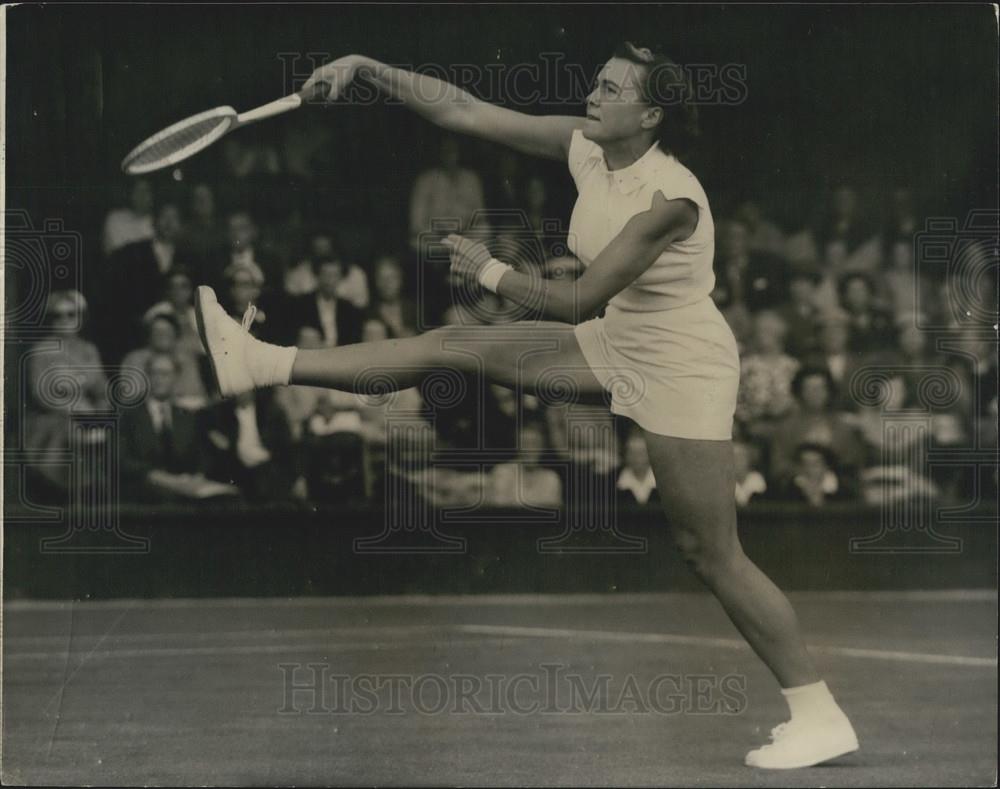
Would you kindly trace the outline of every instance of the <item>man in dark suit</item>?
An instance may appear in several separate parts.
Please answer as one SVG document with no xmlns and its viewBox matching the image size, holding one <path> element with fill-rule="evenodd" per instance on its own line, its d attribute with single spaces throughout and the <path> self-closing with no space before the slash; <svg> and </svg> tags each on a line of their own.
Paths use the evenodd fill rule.
<svg viewBox="0 0 1000 789">
<path fill-rule="evenodd" d="M 207 436 L 211 447 L 210 462 L 213 477 L 234 483 L 248 500 L 271 501 L 287 499 L 293 494 L 293 488 L 301 474 L 301 459 L 290 430 L 287 418 L 275 402 L 271 390 L 257 390 L 217 404 L 206 413 Z"/>
<path fill-rule="evenodd" d="M 311 326 L 320 332 L 325 346 L 330 347 L 360 342 L 363 323 L 363 313 L 348 301 L 337 297 L 337 290 L 344 274 L 344 264 L 336 257 L 324 257 L 313 262 L 318 285 L 314 293 L 293 298 L 286 301 L 284 324 L 284 331 L 287 343 L 294 343 L 302 326 Z"/>
<path fill-rule="evenodd" d="M 153 239 L 131 243 L 117 250 L 110 258 L 102 294 L 104 323 L 102 334 L 101 350 L 106 361 L 117 361 L 128 349 L 127 345 L 143 333 L 142 320 L 147 310 L 164 298 L 168 273 L 182 261 L 176 249 L 182 226 L 179 211 L 176 205 L 165 203 L 157 211 Z"/>
<path fill-rule="evenodd" d="M 121 420 L 120 458 L 124 495 L 138 499 L 160 501 L 177 496 L 176 484 L 182 475 L 196 475 L 201 473 L 203 466 L 201 433 L 194 413 L 178 407 L 173 402 L 173 392 L 177 374 L 177 362 L 171 355 L 154 353 L 147 362 L 146 369 L 150 384 L 149 396 L 141 406 L 124 411 Z"/>
</svg>

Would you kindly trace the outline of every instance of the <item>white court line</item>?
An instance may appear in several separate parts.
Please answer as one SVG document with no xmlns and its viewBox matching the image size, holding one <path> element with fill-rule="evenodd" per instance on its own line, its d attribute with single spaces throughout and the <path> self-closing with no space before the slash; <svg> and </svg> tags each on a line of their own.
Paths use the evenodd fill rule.
<svg viewBox="0 0 1000 789">
<path fill-rule="evenodd" d="M 263 628 L 259 629 L 205 632 L 189 632 L 120 633 L 108 636 L 100 634 L 74 635 L 74 641 L 81 642 L 90 639 L 106 638 L 116 643 L 154 643 L 158 641 L 203 641 L 240 639 L 263 640 L 328 637 L 360 636 L 393 638 L 413 636 L 444 635 L 454 632 L 454 628 L 448 625 L 408 625 L 394 626 L 362 625 L 358 626 L 303 628 L 297 629 Z M 51 643 L 66 644 L 66 635 L 45 636 L 7 636 L 8 643 L 20 646 L 31 644 L 43 645 Z"/>
<path fill-rule="evenodd" d="M 677 634 L 548 628 L 498 625 L 464 624 L 460 625 L 293 630 L 272 632 L 267 634 L 291 639 L 324 635 L 335 638 L 339 635 L 365 633 L 372 635 L 380 634 L 390 638 L 411 637 L 409 641 L 371 641 L 341 642 L 228 645 L 196 647 L 149 647 L 138 649 L 92 651 L 84 658 L 119 658 L 176 657 L 239 654 L 263 654 L 313 650 L 335 651 L 434 646 L 455 647 L 463 642 L 445 638 L 446 634 L 488 636 L 491 643 L 513 638 L 554 638 L 632 644 L 663 644 L 736 650 L 749 650 L 747 643 L 738 639 Z M 997 667 L 997 658 L 991 658 L 821 645 L 810 646 L 812 652 L 834 656 L 899 662 L 972 667 Z M 38 660 L 66 657 L 64 651 L 8 652 L 5 660 L 33 659 Z M 175 634 L 174 638 L 195 636 L 217 637 L 223 634 Z M 140 641 L 172 634 L 142 634 Z M 231 634 L 238 636 L 252 635 L 253 631 L 241 631 Z M 421 640 L 421 636 L 439 636 L 431 640 Z"/>
<path fill-rule="evenodd" d="M 515 606 L 600 605 L 621 605 L 655 603 L 666 603 L 679 597 L 706 597 L 706 592 L 663 592 L 657 593 L 505 594 L 434 595 L 393 595 L 334 597 L 220 598 L 126 599 L 74 601 L 70 600 L 11 600 L 4 603 L 5 611 L 60 611 L 71 607 L 97 610 L 136 606 L 152 610 L 162 609 L 323 608 L 403 607 L 407 606 L 434 607 L 497 605 Z M 887 602 L 995 602 L 998 598 L 998 591 L 990 589 L 944 589 L 940 590 L 846 590 L 789 592 L 789 596 L 796 600 L 809 601 Z"/>
<path fill-rule="evenodd" d="M 459 625 L 455 627 L 463 632 L 494 636 L 507 635 L 514 637 L 558 638 L 633 644 L 644 643 L 715 647 L 730 649 L 749 649 L 749 645 L 742 640 L 672 634 L 582 630 L 485 625 Z M 892 651 L 832 646 L 809 646 L 810 651 L 837 656 L 917 663 L 996 668 L 998 663 L 996 658 L 985 658 L 899 651 Z"/>
<path fill-rule="evenodd" d="M 450 649 L 467 644 L 473 647 L 479 647 L 485 644 L 509 644 L 509 636 L 473 640 L 431 639 L 386 642 L 376 641 L 364 641 L 333 643 L 326 641 L 319 643 L 298 643 L 263 645 L 230 645 L 203 647 L 151 648 L 96 651 L 88 654 L 83 662 L 88 662 L 97 659 L 145 659 L 157 657 L 197 657 L 239 655 L 296 653 L 302 651 L 317 651 L 325 654 L 357 651 L 362 652 L 381 652 L 391 650 L 423 648 L 435 648 Z M 37 661 L 65 658 L 65 653 L 45 652 L 13 652 L 5 655 L 5 661 L 29 660 Z"/>
</svg>

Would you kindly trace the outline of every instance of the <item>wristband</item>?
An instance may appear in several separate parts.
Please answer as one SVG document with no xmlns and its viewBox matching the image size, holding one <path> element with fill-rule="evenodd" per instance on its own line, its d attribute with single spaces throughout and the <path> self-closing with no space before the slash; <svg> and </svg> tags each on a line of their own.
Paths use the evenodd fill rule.
<svg viewBox="0 0 1000 789">
<path fill-rule="evenodd" d="M 480 285 L 491 292 L 496 293 L 500 280 L 505 273 L 514 269 L 511 266 L 493 258 L 487 262 L 479 272 L 478 279 Z"/>
</svg>

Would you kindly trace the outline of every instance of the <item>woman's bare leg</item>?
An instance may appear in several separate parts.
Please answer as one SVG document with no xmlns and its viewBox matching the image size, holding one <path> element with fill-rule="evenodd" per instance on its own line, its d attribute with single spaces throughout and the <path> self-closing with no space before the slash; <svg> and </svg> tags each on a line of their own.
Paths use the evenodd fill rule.
<svg viewBox="0 0 1000 789">
<path fill-rule="evenodd" d="M 732 621 L 780 683 L 792 719 L 778 730 L 773 743 L 746 754 L 748 766 L 785 769 L 815 765 L 858 749 L 858 743 L 853 728 L 817 672 L 802 639 L 797 618 L 787 598 L 742 551 L 736 528 L 732 449 L 729 441 L 685 440 L 645 432 L 652 467 L 663 506 L 676 541 L 687 562 L 718 599 Z"/>
<path fill-rule="evenodd" d="M 314 350 L 298 350 L 292 369 L 290 383 L 320 386 L 362 393 L 385 390 L 390 381 L 393 388 L 406 388 L 417 384 L 434 370 L 449 369 L 468 374 L 481 374 L 489 381 L 533 391 L 551 377 L 570 382 L 580 396 L 587 399 L 602 397 L 604 390 L 586 363 L 570 325 L 550 322 L 525 322 L 499 326 L 446 326 L 418 336 Z"/>
<path fill-rule="evenodd" d="M 724 441 L 704 441 L 673 438 L 647 432 L 645 436 L 663 508 L 679 548 L 693 570 L 715 595 L 737 628 L 773 673 L 782 686 L 787 688 L 817 682 L 820 678 L 801 638 L 797 618 L 787 598 L 777 587 L 743 552 L 737 533 L 731 443 Z"/>
</svg>

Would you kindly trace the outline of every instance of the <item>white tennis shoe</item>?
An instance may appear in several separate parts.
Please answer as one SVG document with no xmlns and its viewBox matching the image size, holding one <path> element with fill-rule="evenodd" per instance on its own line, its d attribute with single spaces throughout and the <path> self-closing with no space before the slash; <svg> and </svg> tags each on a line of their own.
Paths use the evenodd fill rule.
<svg viewBox="0 0 1000 789">
<path fill-rule="evenodd" d="M 854 729 L 844 713 L 838 709 L 821 715 L 807 716 L 781 724 L 771 731 L 772 742 L 748 753 L 744 761 L 747 766 L 765 769 L 793 769 L 814 766 L 858 750 L 859 744 Z"/>
<path fill-rule="evenodd" d="M 229 316 L 218 302 L 214 290 L 206 286 L 198 286 L 195 297 L 195 309 L 197 328 L 212 369 L 218 391 L 224 397 L 233 397 L 255 389 L 255 383 L 247 363 L 247 352 L 252 343 L 257 342 L 248 332 L 257 309 L 251 304 L 244 315 L 242 326 Z"/>
</svg>

